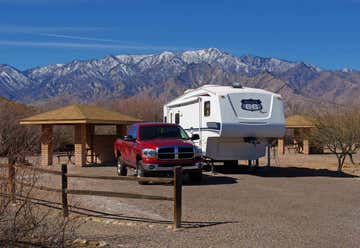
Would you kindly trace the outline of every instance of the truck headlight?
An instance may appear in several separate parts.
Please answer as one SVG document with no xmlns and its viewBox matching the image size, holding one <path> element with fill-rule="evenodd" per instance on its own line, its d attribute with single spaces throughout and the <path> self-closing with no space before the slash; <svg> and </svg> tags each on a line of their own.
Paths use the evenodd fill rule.
<svg viewBox="0 0 360 248">
<path fill-rule="evenodd" d="M 157 151 L 155 149 L 151 149 L 147 148 L 142 150 L 143 157 L 148 158 L 156 158 L 157 156 Z"/>
<path fill-rule="evenodd" d="M 202 152 L 201 148 L 195 146 L 195 157 L 201 157 L 202 156 Z"/>
</svg>

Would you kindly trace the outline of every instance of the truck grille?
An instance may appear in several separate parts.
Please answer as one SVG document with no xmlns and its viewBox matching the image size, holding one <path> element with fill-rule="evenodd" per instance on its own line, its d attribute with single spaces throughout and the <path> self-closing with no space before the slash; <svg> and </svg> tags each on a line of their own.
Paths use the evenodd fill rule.
<svg viewBox="0 0 360 248">
<path fill-rule="evenodd" d="M 169 148 L 159 148 L 158 151 L 158 159 L 175 159 L 175 148 L 173 147 Z"/>
<path fill-rule="evenodd" d="M 194 149 L 191 147 L 178 147 L 178 158 L 181 159 L 190 159 L 194 157 Z"/>
<path fill-rule="evenodd" d="M 158 148 L 158 159 L 161 160 L 181 159 L 190 159 L 194 158 L 194 151 L 193 147 L 165 147 L 163 148 Z"/>
</svg>

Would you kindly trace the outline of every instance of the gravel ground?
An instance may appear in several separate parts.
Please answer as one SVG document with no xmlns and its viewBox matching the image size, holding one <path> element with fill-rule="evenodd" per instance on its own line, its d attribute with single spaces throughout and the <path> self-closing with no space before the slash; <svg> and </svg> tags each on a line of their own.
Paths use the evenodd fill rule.
<svg viewBox="0 0 360 248">
<path fill-rule="evenodd" d="M 192 184 L 185 178 L 183 190 L 183 228 L 175 231 L 171 229 L 172 211 L 172 202 L 94 197 L 72 197 L 71 202 L 79 207 L 94 209 L 103 213 L 100 217 L 83 217 L 87 222 L 76 231 L 81 238 L 89 240 L 104 240 L 112 247 L 359 247 L 360 239 L 360 178 L 346 173 L 341 178 L 334 170 L 336 163 L 332 156 L 309 156 L 297 155 L 284 157 L 272 163 L 277 163 L 277 168 L 250 170 L 245 166 L 227 170 L 217 166 L 215 175 L 206 172 L 202 183 L 197 185 Z M 171 196 L 173 187 L 164 185 L 139 185 L 135 182 L 123 181 L 105 181 L 86 179 L 73 179 L 69 178 L 69 188 L 102 190 Z M 115 167 L 81 168 L 69 167 L 70 171 L 90 174 L 115 175 Z M 349 166 L 345 171 L 358 172 L 358 169 Z M 52 185 L 57 183 L 53 180 L 48 178 Z"/>
<path fill-rule="evenodd" d="M 95 207 L 119 215 L 111 219 L 91 219 L 79 231 L 84 239 L 105 239 L 112 247 L 358 247 L 360 240 L 360 179 L 349 174 L 339 177 L 336 172 L 315 166 L 317 161 L 328 162 L 328 167 L 334 166 L 328 160 L 332 161 L 332 157 L 322 156 L 313 156 L 308 157 L 299 155 L 295 157 L 283 157 L 280 166 L 276 168 L 251 171 L 245 166 L 226 171 L 221 167 L 217 167 L 216 175 L 206 172 L 202 184 L 192 185 L 185 179 L 183 190 L 183 219 L 186 223 L 182 229 L 175 231 L 169 228 L 172 217 L 172 203 L 142 200 L 110 199 L 94 199 L 87 202 L 91 208 Z M 98 189 L 160 195 L 172 195 L 172 186 L 158 185 L 140 186 L 135 182 L 99 182 L 91 187 Z M 115 175 L 115 169 L 111 167 L 87 168 L 75 169 L 87 173 Z M 127 221 L 126 218 L 135 216 L 151 220 L 155 223 L 140 221 Z M 305 159 L 313 168 L 300 167 L 296 161 L 303 165 Z M 84 181 L 77 181 L 75 186 L 89 185 Z M 292 160 L 296 166 L 285 166 Z"/>
</svg>

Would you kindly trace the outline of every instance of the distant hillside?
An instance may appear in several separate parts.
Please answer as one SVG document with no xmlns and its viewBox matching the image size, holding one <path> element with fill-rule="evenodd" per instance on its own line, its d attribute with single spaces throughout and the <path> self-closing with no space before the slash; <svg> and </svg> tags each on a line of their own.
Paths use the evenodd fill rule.
<svg viewBox="0 0 360 248">
<path fill-rule="evenodd" d="M 12 112 L 18 114 L 22 114 L 25 116 L 36 112 L 36 108 L 32 107 L 22 104 L 15 102 L 0 96 L 0 111 L 5 110 L 7 111 L 5 112 Z"/>
<path fill-rule="evenodd" d="M 5 98 L 0 96 L 0 104 L 6 104 L 11 103 L 11 101 Z"/>
<path fill-rule="evenodd" d="M 63 102 L 88 102 L 108 100 L 118 100 L 141 94 L 165 101 L 172 99 L 182 93 L 185 89 L 197 87 L 204 84 L 230 84 L 235 81 L 239 81 L 245 86 L 267 89 L 282 95 L 288 105 L 317 104 L 321 102 L 327 104 L 360 104 L 360 72 L 346 69 L 335 71 L 324 70 L 316 66 L 302 62 L 294 62 L 272 58 L 265 58 L 249 55 L 238 57 L 221 51 L 215 48 L 187 51 L 180 53 L 165 52 L 153 55 L 126 55 L 108 56 L 104 58 L 84 61 L 75 60 L 67 64 L 58 64 L 21 71 L 7 65 L 0 65 L 0 95 L 10 99 L 28 103 L 33 102 L 43 103 L 55 100 L 59 103 Z"/>
</svg>

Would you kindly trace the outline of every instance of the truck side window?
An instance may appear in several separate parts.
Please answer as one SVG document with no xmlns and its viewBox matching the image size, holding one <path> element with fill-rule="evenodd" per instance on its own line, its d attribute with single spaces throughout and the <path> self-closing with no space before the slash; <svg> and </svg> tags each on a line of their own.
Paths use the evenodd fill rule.
<svg viewBox="0 0 360 248">
<path fill-rule="evenodd" d="M 180 123 L 180 115 L 181 114 L 177 113 L 175 115 L 175 123 L 178 124 Z"/>
<path fill-rule="evenodd" d="M 210 101 L 206 101 L 205 103 L 204 101 L 204 115 L 205 117 L 210 116 Z"/>
<path fill-rule="evenodd" d="M 136 139 L 137 137 L 137 129 L 135 125 L 134 125 L 130 127 L 128 134 L 129 135 Z"/>
</svg>

